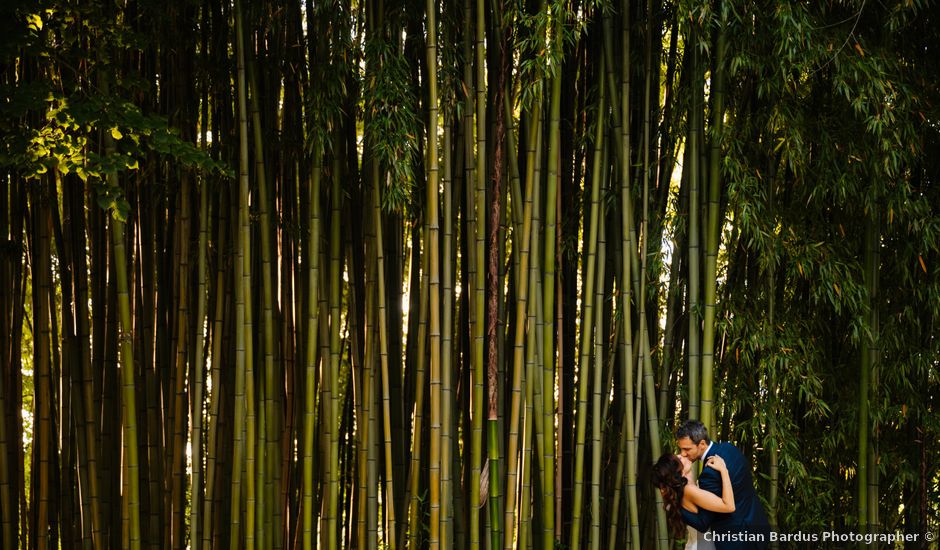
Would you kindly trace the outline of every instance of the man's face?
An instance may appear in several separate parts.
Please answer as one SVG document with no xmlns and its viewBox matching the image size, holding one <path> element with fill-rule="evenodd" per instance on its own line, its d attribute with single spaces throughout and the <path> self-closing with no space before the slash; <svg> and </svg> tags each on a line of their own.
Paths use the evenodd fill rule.
<svg viewBox="0 0 940 550">
<path fill-rule="evenodd" d="M 697 444 L 692 442 L 692 440 L 688 437 L 684 437 L 676 441 L 679 448 L 681 457 L 684 457 L 693 462 L 699 460 L 705 452 L 708 446 L 704 439 Z"/>
</svg>

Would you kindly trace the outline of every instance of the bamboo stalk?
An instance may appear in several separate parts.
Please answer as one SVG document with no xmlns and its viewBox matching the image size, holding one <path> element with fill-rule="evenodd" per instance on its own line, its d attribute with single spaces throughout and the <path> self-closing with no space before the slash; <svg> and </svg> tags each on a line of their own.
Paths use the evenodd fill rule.
<svg viewBox="0 0 940 550">
<path fill-rule="evenodd" d="M 622 23 L 621 28 L 622 51 L 621 62 L 621 86 L 620 103 L 621 121 L 620 168 L 621 227 L 622 241 L 621 245 L 622 265 L 620 276 L 623 327 L 622 372 L 624 380 L 624 432 L 626 460 L 627 505 L 630 522 L 630 542 L 633 549 L 639 548 L 639 514 L 637 498 L 637 441 L 634 417 L 639 413 L 634 406 L 634 387 L 632 311 L 631 305 L 633 288 L 631 284 L 632 273 L 638 268 L 633 260 L 634 253 L 633 244 L 632 200 L 630 186 L 632 179 L 630 163 L 631 153 L 630 130 L 630 99 L 631 77 L 630 52 L 630 3 L 625 0 L 621 6 Z"/>
<path fill-rule="evenodd" d="M 725 68 L 724 63 L 726 52 L 726 22 L 724 22 L 718 32 L 713 82 L 711 114 L 711 141 L 709 150 L 708 175 L 707 218 L 705 241 L 704 314 L 702 344 L 702 365 L 701 420 L 712 433 L 716 433 L 713 406 L 715 331 L 715 321 L 717 306 L 717 260 L 722 224 L 719 218 L 719 203 L 721 190 L 720 155 L 721 138 L 723 134 Z"/>
<path fill-rule="evenodd" d="M 391 407 L 390 403 L 388 333 L 386 306 L 386 291 L 384 249 L 383 229 L 380 206 L 381 202 L 378 198 L 378 189 L 376 189 L 376 199 L 373 207 L 376 241 L 376 248 L 378 279 L 377 287 L 378 291 L 378 311 L 379 351 L 381 366 L 382 394 L 386 490 L 385 497 L 383 501 L 388 519 L 385 530 L 388 547 L 393 550 L 397 547 L 397 528 L 395 515 L 394 466 L 394 457 L 392 447 Z M 373 170 L 379 170 L 376 165 Z M 377 176 L 373 181 L 378 182 Z"/>
<path fill-rule="evenodd" d="M 575 451 L 574 480 L 571 532 L 569 546 L 573 550 L 581 548 L 582 501 L 583 503 L 587 418 L 592 412 L 588 402 L 589 383 L 592 373 L 590 368 L 595 327 L 594 314 L 597 281 L 598 239 L 601 213 L 600 192 L 603 169 L 602 165 L 604 140 L 604 121 L 606 109 L 606 99 L 605 86 L 601 85 L 597 88 L 599 94 L 597 116 L 593 146 L 593 161 L 590 200 L 591 209 L 585 255 L 586 259 L 585 273 L 582 278 L 584 282 L 584 296 L 583 316 L 581 325 L 580 358 L 578 366 L 578 397 Z M 606 59 L 602 55 L 599 74 L 603 76 Z M 600 408 L 592 414 L 599 419 Z M 592 449 L 593 454 L 599 454 L 601 449 Z M 593 372 L 594 377 L 599 377 L 599 373 Z M 595 358 L 597 362 L 603 358 Z"/>
<path fill-rule="evenodd" d="M 340 488 L 339 441 L 341 394 L 340 396 L 341 325 L 342 321 L 341 274 L 344 262 L 341 241 L 341 218 L 343 194 L 340 171 L 339 147 L 334 145 L 332 170 L 330 248 L 329 303 L 330 314 L 329 335 L 329 356 L 328 383 L 330 387 L 328 418 L 329 459 L 327 473 L 328 480 L 325 517 L 326 529 L 321 531 L 325 537 L 324 545 L 329 548 L 338 548 L 338 538 L 339 520 L 338 509 Z"/>
<path fill-rule="evenodd" d="M 442 325 L 441 390 L 442 408 L 441 425 L 441 488 L 440 519 L 441 523 L 440 544 L 442 548 L 450 548 L 455 544 L 453 533 L 452 501 L 453 483 L 452 479 L 453 455 L 453 401 L 452 376 L 454 352 L 454 274 L 455 268 L 454 237 L 455 219 L 453 200 L 454 196 L 452 126 L 453 108 L 446 108 L 444 114 L 443 153 L 443 173 L 442 178 L 443 200 L 443 229 L 444 233 L 442 255 Z"/>
<path fill-rule="evenodd" d="M 317 337 L 319 330 L 320 244 L 320 165 L 321 151 L 319 145 L 315 144 L 313 151 L 313 164 L 310 175 L 310 217 L 307 248 L 309 277 L 307 291 L 308 295 L 305 370 L 303 462 L 303 550 L 311 550 L 314 546 L 314 533 L 315 529 L 314 516 L 315 481 L 314 474 L 315 459 L 314 454 L 317 413 L 316 379 L 318 362 L 317 351 Z"/>
<path fill-rule="evenodd" d="M 471 360 L 473 377 L 471 412 L 472 429 L 471 448 L 470 543 L 471 550 L 477 550 L 480 546 L 480 509 L 483 504 L 481 500 L 480 480 L 482 471 L 484 400 L 484 329 L 485 321 L 484 302 L 485 286 L 484 267 L 485 245 L 485 219 L 483 215 L 485 206 L 486 156 L 486 89 L 485 44 L 485 0 L 476 0 L 475 26 L 476 80 L 476 148 L 475 189 L 467 206 L 473 214 L 472 224 L 474 240 L 470 260 L 473 267 L 469 276 L 473 296 L 470 312 L 472 337 Z M 497 483 L 496 478 L 492 478 L 493 484 Z"/>
<path fill-rule="evenodd" d="M 593 375 L 592 432 L 591 501 L 591 527 L 589 540 L 592 550 L 599 550 L 601 543 L 601 519 L 603 514 L 601 508 L 601 468 L 603 449 L 602 419 L 607 416 L 601 414 L 602 390 L 606 390 L 610 385 L 602 384 L 604 361 L 604 334 L 600 332 L 603 326 L 606 256 L 606 219 L 603 203 L 599 203 L 599 224 L 597 236 L 597 282 L 595 288 L 595 301 Z M 606 149 L 603 138 L 601 142 L 604 160 L 606 160 Z M 602 162 L 602 166 L 606 166 L 606 162 Z M 599 88 L 604 89 L 602 84 Z"/>
<path fill-rule="evenodd" d="M 507 451 L 507 485 L 504 524 L 506 528 L 504 539 L 504 547 L 508 549 L 513 545 L 513 533 L 511 528 L 514 523 L 513 516 L 516 509 L 516 488 L 518 475 L 517 462 L 518 444 L 524 373 L 526 371 L 525 350 L 526 327 L 528 320 L 530 269 L 530 244 L 532 240 L 533 210 L 534 206 L 533 197 L 536 188 L 534 158 L 534 151 L 529 151 L 530 160 L 527 164 L 525 196 L 522 219 L 522 231 L 519 237 L 519 285 L 515 316 L 516 322 L 514 337 L 512 396 L 510 408 L 509 431 L 509 439 Z M 531 125 L 527 142 L 534 144 L 537 139 L 535 135 L 539 128 L 538 124 Z M 530 325 L 530 331 L 534 331 L 535 327 Z"/>
<path fill-rule="evenodd" d="M 689 397 L 688 409 L 690 418 L 700 418 L 700 407 L 701 331 L 698 311 L 701 257 L 700 244 L 700 211 L 699 138 L 700 133 L 698 112 L 700 95 L 701 78 L 699 56 L 699 49 L 696 43 L 696 27 L 691 23 L 686 42 L 693 45 L 691 56 L 693 87 L 692 101 L 689 107 L 689 133 L 685 157 L 689 165 L 688 236 L 688 303 L 687 310 L 689 314 L 688 343 L 688 379 Z"/>
<path fill-rule="evenodd" d="M 416 342 L 417 350 L 415 372 L 415 397 L 414 402 L 411 459 L 409 470 L 408 487 L 409 519 L 408 517 L 409 548 L 418 548 L 421 541 L 419 533 L 421 506 L 421 495 L 419 494 L 422 456 L 422 432 L 424 420 L 425 367 L 426 361 L 427 323 L 429 300 L 422 299 L 429 294 L 428 253 L 420 255 L 421 260 L 419 291 L 420 296 L 419 319 Z M 416 265 L 411 267 L 416 270 Z"/>
<path fill-rule="evenodd" d="M 234 438 L 231 503 L 230 510 L 232 526 L 229 547 L 235 550 L 241 547 L 242 495 L 242 481 L 246 456 L 255 443 L 249 438 L 246 443 L 246 428 L 248 411 L 251 407 L 247 386 L 251 384 L 250 331 L 246 330 L 249 317 L 250 297 L 250 287 L 247 283 L 250 269 L 250 230 L 248 226 L 248 198 L 249 192 L 248 169 L 248 124 L 245 70 L 245 57 L 240 2 L 235 3 L 236 39 L 239 158 L 238 212 L 234 287 L 236 305 L 235 326 L 236 336 Z M 246 536 L 253 536 L 253 526 L 249 518 L 246 522 Z M 248 517 L 251 518 L 254 503 L 250 495 L 248 503 Z M 253 485 L 252 469 L 247 470 L 248 484 Z"/>
<path fill-rule="evenodd" d="M 277 411 L 273 395 L 275 388 L 275 338 L 274 331 L 275 301 L 272 278 L 271 223 L 269 212 L 269 200 L 259 102 L 259 94 L 254 71 L 254 63 L 250 60 L 247 65 L 249 92 L 249 106 L 254 142 L 255 174 L 258 184 L 257 190 L 261 248 L 262 301 L 263 383 L 261 393 L 264 421 L 261 425 L 259 436 L 260 450 L 258 472 L 259 483 L 258 492 L 258 544 L 263 548 L 269 546 L 268 537 L 273 537 L 272 528 L 280 514 L 277 501 L 273 499 L 277 464 Z"/>
<path fill-rule="evenodd" d="M 430 501 L 430 545 L 433 550 L 439 548 L 441 533 L 441 450 L 442 436 L 441 351 L 440 249 L 438 121 L 439 103 L 437 88 L 437 42 L 436 3 L 432 0 L 427 0 L 426 8 L 428 86 L 429 92 L 427 138 L 428 142 L 427 157 L 426 213 L 428 226 L 429 301 L 430 369 L 430 414 L 431 418 L 429 495 Z"/>
<path fill-rule="evenodd" d="M 198 533 L 201 525 L 202 483 L 204 380 L 204 349 L 205 343 L 203 327 L 203 320 L 206 314 L 206 252 L 208 225 L 208 183 L 203 181 L 200 187 L 200 201 L 197 273 L 198 289 L 197 293 L 196 332 L 193 339 L 195 356 L 192 383 L 194 388 L 191 412 L 192 480 L 191 515 L 190 520 L 190 544 L 193 550 L 197 550 L 202 539 Z"/>
</svg>

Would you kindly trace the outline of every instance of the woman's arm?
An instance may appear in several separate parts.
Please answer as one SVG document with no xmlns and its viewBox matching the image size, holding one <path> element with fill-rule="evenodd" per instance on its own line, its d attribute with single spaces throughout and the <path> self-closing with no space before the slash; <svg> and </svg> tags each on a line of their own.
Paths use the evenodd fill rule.
<svg viewBox="0 0 940 550">
<path fill-rule="evenodd" d="M 689 499 L 690 503 L 700 508 L 716 512 L 727 513 L 735 511 L 735 505 L 733 491 L 729 474 L 724 462 L 718 455 L 709 458 L 706 462 L 706 466 L 711 467 L 721 474 L 722 484 L 722 496 L 720 497 L 693 484 L 687 485 L 682 500 Z"/>
</svg>

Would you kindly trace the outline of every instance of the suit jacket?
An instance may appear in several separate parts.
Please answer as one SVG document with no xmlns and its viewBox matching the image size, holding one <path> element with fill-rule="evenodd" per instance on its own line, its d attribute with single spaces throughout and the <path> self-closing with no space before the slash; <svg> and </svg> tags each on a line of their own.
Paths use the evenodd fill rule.
<svg viewBox="0 0 940 550">
<path fill-rule="evenodd" d="M 714 533 L 715 546 L 719 550 L 766 548 L 769 540 L 769 523 L 762 504 L 755 491 L 750 468 L 746 459 L 740 451 L 732 444 L 715 442 L 706 455 L 702 457 L 703 463 L 709 456 L 718 455 L 725 461 L 733 489 L 735 504 L 735 511 L 731 513 L 719 513 L 699 508 L 699 512 L 694 514 L 683 509 L 681 511 L 685 522 L 702 533 L 709 531 Z M 722 493 L 721 474 L 713 468 L 704 467 L 699 478 L 699 487 L 721 497 Z"/>
</svg>

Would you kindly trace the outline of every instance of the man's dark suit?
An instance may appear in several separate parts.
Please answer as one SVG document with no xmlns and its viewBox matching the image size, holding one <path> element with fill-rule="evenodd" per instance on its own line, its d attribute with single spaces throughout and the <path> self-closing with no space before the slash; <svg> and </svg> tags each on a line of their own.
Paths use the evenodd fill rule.
<svg viewBox="0 0 940 550">
<path fill-rule="evenodd" d="M 682 508 L 683 521 L 702 533 L 709 531 L 715 534 L 715 545 L 718 550 L 747 549 L 766 548 L 769 537 L 769 523 L 762 505 L 755 491 L 750 468 L 743 454 L 733 444 L 715 442 L 701 459 L 703 464 L 709 456 L 718 455 L 725 461 L 733 489 L 735 504 L 735 511 L 731 513 L 721 513 L 700 509 L 696 515 Z M 699 479 L 699 487 L 721 497 L 722 493 L 721 474 L 711 467 L 704 467 Z M 722 534 L 742 534 L 741 540 L 717 540 Z M 763 534 L 764 543 L 749 540 L 748 534 Z"/>
</svg>

